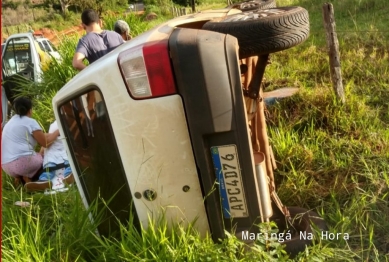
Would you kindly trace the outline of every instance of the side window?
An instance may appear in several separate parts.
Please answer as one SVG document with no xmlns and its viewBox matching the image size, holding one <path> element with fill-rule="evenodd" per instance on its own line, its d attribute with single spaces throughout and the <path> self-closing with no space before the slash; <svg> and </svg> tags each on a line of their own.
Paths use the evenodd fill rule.
<svg viewBox="0 0 389 262">
<path fill-rule="evenodd" d="M 31 48 L 30 43 L 28 38 L 16 38 L 10 40 L 6 45 L 3 59 L 3 63 L 4 69 L 8 75 L 15 74 L 27 70 L 32 63 Z"/>
<path fill-rule="evenodd" d="M 52 51 L 58 51 L 54 45 L 48 40 L 47 41 L 48 43 L 51 48 Z"/>
<path fill-rule="evenodd" d="M 45 51 L 45 49 L 42 43 L 43 42 L 40 42 L 38 41 L 39 46 L 42 51 Z"/>
<path fill-rule="evenodd" d="M 44 49 L 43 50 L 47 52 L 51 52 L 52 51 L 50 46 L 46 40 L 44 40 L 43 42 L 42 40 L 44 47 Z"/>
<path fill-rule="evenodd" d="M 91 87 L 92 89 L 80 95 L 74 97 L 61 105 L 59 109 L 61 121 L 65 131 L 66 141 L 69 146 L 71 156 L 76 167 L 77 173 L 79 177 L 84 194 L 89 204 L 101 198 L 108 203 L 108 210 L 100 200 L 99 202 L 99 211 L 104 210 L 103 221 L 98 228 L 101 235 L 109 236 L 114 231 L 118 231 L 117 217 L 124 225 L 128 220 L 132 199 L 131 194 L 118 149 L 106 108 L 103 96 L 96 87 Z"/>
</svg>

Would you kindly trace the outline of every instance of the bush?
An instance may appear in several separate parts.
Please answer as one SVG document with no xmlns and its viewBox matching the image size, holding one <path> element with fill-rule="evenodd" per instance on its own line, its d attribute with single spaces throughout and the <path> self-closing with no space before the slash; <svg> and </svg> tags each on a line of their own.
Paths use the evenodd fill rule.
<svg viewBox="0 0 389 262">
<path fill-rule="evenodd" d="M 109 30 L 113 30 L 115 22 L 120 19 L 125 21 L 129 24 L 131 32 L 131 37 L 135 37 L 144 32 L 148 30 L 154 26 L 154 23 L 152 23 L 145 21 L 143 21 L 142 17 L 139 16 L 133 13 L 131 13 L 127 15 L 122 17 L 112 14 L 107 14 L 104 18 L 104 27 Z M 158 19 L 156 23 L 162 22 Z"/>
<path fill-rule="evenodd" d="M 61 14 L 56 13 L 54 14 L 53 15 L 53 20 L 56 22 L 63 22 L 64 20 L 63 16 L 59 15 Z"/>
</svg>

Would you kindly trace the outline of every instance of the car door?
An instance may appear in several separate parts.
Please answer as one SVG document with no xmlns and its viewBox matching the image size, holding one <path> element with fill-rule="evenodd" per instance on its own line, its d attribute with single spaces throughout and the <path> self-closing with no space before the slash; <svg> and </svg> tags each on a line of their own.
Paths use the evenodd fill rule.
<svg viewBox="0 0 389 262">
<path fill-rule="evenodd" d="M 3 128 L 5 124 L 7 119 L 8 109 L 8 100 L 4 89 L 2 85 L 1 88 L 2 94 L 1 101 L 2 105 L 1 110 L 2 129 Z"/>
<path fill-rule="evenodd" d="M 9 101 L 12 103 L 18 89 L 23 86 L 22 85 L 31 81 L 35 82 L 40 81 L 41 68 L 39 55 L 32 37 L 26 34 L 19 34 L 10 37 L 6 43 L 2 55 L 2 74 L 3 86 Z"/>
<path fill-rule="evenodd" d="M 2 128 L 3 128 L 6 122 L 8 111 L 8 101 L 3 84 L 1 87 L 2 96 L 1 99 L 2 106 L 1 108 Z M 3 53 L 5 45 L 6 44 L 2 44 L 2 53 Z M 4 68 L 3 69 L 4 71 Z"/>
</svg>

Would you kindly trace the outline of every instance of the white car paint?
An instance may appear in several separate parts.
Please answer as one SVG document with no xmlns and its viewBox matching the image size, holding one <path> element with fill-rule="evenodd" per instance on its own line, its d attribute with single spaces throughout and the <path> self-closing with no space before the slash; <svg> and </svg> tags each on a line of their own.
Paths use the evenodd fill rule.
<svg viewBox="0 0 389 262">
<path fill-rule="evenodd" d="M 48 53 L 50 53 L 48 54 L 57 60 L 57 61 L 61 61 L 62 60 L 61 56 L 54 46 L 47 38 L 41 37 L 36 37 L 35 39 L 38 43 L 42 50 Z"/>
<path fill-rule="evenodd" d="M 181 97 L 177 95 L 151 99 L 135 100 L 130 97 L 119 70 L 117 60 L 119 53 L 147 42 L 168 39 L 173 28 L 181 24 L 209 20 L 216 17 L 222 17 L 229 13 L 241 11 L 225 9 L 217 12 L 213 11 L 189 15 L 174 19 L 151 30 L 127 42 L 86 68 L 65 85 L 56 95 L 53 99 L 56 119 L 60 119 L 59 105 L 70 99 L 74 94 L 80 94 L 90 86 L 95 85 L 100 89 L 104 98 L 114 134 L 134 201 L 139 219 L 146 229 L 150 218 L 155 220 L 164 213 L 168 222 L 173 221 L 187 223 L 197 219 L 196 226 L 203 236 L 210 231 L 197 171 Z M 147 201 L 135 198 L 134 192 L 142 192 L 150 188 L 157 190 L 157 201 Z M 88 206 L 85 194 L 79 187 L 85 205 Z M 190 186 L 189 192 L 185 192 L 181 189 L 186 185 Z M 79 174 L 75 173 L 76 182 L 80 186 Z M 58 121 L 60 131 L 65 132 L 61 122 Z M 75 164 L 71 158 L 72 169 L 76 171 Z M 71 149 L 67 146 L 67 151 Z"/>
</svg>

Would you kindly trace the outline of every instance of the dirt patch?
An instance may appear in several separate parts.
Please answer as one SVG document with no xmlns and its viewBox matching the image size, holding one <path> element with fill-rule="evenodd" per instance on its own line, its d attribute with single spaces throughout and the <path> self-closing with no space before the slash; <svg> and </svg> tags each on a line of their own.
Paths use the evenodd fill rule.
<svg viewBox="0 0 389 262">
<path fill-rule="evenodd" d="M 77 26 L 74 26 L 65 30 L 59 32 L 51 29 L 45 28 L 39 29 L 41 30 L 37 30 L 33 33 L 40 34 L 42 34 L 45 38 L 49 39 L 54 45 L 58 45 L 59 41 L 65 36 L 76 35 L 80 36 L 79 37 L 84 34 L 85 31 L 84 30 L 81 25 Z"/>
<path fill-rule="evenodd" d="M 43 35 L 46 38 L 50 40 L 54 45 L 58 45 L 59 41 L 66 35 L 68 36 L 73 35 L 78 35 L 80 38 L 85 32 L 81 25 L 78 26 L 74 26 L 65 30 L 61 31 L 58 31 L 47 28 L 43 28 L 34 31 L 34 35 L 35 34 Z M 6 42 L 4 41 L 10 36 L 4 32 L 2 32 L 2 43 Z M 28 30 L 24 31 L 27 32 L 27 31 Z"/>
<path fill-rule="evenodd" d="M 77 35 L 80 37 L 85 33 L 85 31 L 80 24 L 79 26 L 74 26 L 67 29 L 66 30 L 58 31 L 47 28 L 42 28 L 34 31 L 35 34 L 40 34 L 51 41 L 54 45 L 58 45 L 60 41 L 64 36 Z M 154 19 L 158 16 L 152 12 L 149 16 L 147 16 L 145 20 L 150 20 Z M 2 35 L 2 42 L 4 42 L 9 36 L 3 30 Z M 144 11 L 130 11 L 140 16 L 144 15 Z M 29 31 L 27 27 L 26 32 Z M 125 15 L 127 14 L 129 13 L 125 13 Z"/>
</svg>

